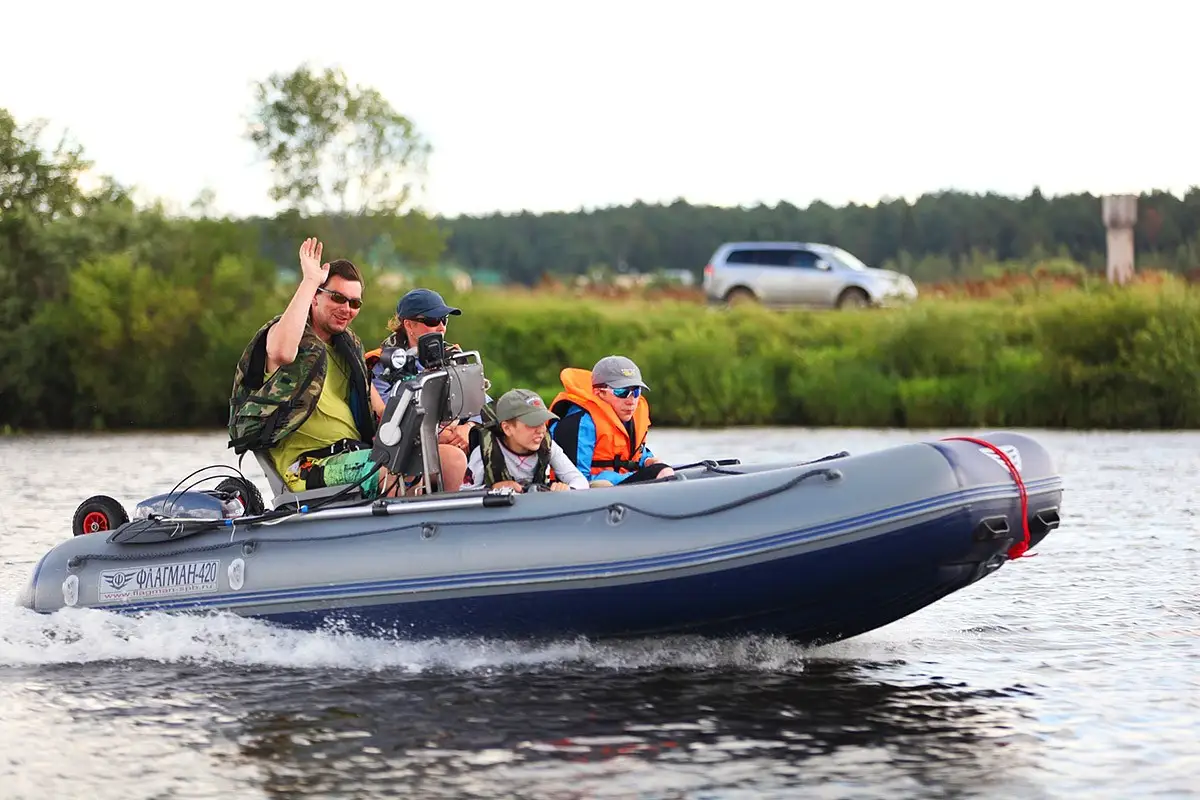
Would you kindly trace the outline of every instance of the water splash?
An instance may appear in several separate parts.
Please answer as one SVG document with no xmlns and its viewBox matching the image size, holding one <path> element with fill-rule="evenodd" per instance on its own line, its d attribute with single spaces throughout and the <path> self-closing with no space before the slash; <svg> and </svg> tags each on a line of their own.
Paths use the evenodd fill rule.
<svg viewBox="0 0 1200 800">
<path fill-rule="evenodd" d="M 144 660 L 162 663 L 189 663 L 292 668 L 406 672 L 465 671 L 578 666 L 618 670 L 673 667 L 702 669 L 725 668 L 771 671 L 802 671 L 806 659 L 818 652 L 781 639 L 753 637 L 722 641 L 682 637 L 600 644 L 582 638 L 539 643 L 485 639 L 434 639 L 415 641 L 364 637 L 332 629 L 313 632 L 294 630 L 230 614 L 188 615 L 155 613 L 125 615 L 91 609 L 67 609 L 48 616 L 13 607 L 0 612 L 0 667 L 98 663 Z"/>
</svg>

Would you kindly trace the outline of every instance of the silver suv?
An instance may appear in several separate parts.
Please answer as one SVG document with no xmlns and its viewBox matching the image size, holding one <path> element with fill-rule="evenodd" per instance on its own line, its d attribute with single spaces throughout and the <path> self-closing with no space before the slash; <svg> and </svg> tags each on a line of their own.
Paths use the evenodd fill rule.
<svg viewBox="0 0 1200 800">
<path fill-rule="evenodd" d="M 901 273 L 868 267 L 853 255 L 837 247 L 816 243 L 784 242 L 739 242 L 722 244 L 714 253 L 703 273 L 703 284 L 708 301 L 731 303 L 755 301 L 770 305 L 789 305 L 832 308 L 851 308 L 886 305 L 915 300 L 919 292 L 912 280 Z"/>
</svg>

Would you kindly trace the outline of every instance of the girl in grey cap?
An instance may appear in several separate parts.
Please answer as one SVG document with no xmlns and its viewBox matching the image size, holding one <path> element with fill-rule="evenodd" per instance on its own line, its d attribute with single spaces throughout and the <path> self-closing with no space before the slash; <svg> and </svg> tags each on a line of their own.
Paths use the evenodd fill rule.
<svg viewBox="0 0 1200 800">
<path fill-rule="evenodd" d="M 480 445 L 474 448 L 469 459 L 463 489 L 492 488 L 509 488 L 521 493 L 532 485 L 544 486 L 553 491 L 589 488 L 589 483 L 564 452 L 548 435 L 545 423 L 559 418 L 547 410 L 540 396 L 527 389 L 514 389 L 501 396 L 495 404 L 496 422 L 481 429 Z M 549 480 L 550 469 L 554 474 L 554 481 Z"/>
</svg>

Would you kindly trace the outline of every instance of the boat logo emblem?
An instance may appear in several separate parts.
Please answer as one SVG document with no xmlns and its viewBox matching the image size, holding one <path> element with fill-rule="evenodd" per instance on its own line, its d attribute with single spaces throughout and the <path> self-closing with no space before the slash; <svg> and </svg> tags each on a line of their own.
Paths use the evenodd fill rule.
<svg viewBox="0 0 1200 800">
<path fill-rule="evenodd" d="M 125 587 L 137 574 L 136 570 L 121 572 L 111 572 L 105 573 L 103 577 L 105 582 L 112 588 L 119 591 Z"/>
<path fill-rule="evenodd" d="M 1019 450 L 1014 445 L 1004 445 L 999 448 L 1008 458 L 1019 473 L 1022 469 L 1022 460 Z M 981 447 L 980 452 L 994 461 L 1001 466 L 1008 469 L 1004 462 L 991 448 Z"/>
</svg>

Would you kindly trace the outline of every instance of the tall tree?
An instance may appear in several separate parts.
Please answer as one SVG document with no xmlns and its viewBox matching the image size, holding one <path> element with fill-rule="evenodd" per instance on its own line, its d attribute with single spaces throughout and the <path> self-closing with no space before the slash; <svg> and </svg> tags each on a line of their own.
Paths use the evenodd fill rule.
<svg viewBox="0 0 1200 800">
<path fill-rule="evenodd" d="M 33 323 L 38 310 L 59 302 L 66 293 L 70 270 L 74 267 L 79 248 L 71 224 L 87 211 L 94 200 L 79 188 L 78 177 L 91 165 L 84 159 L 82 148 L 62 138 L 52 146 L 45 145 L 46 122 L 39 120 L 20 126 L 9 112 L 0 107 L 0 365 L 0 422 L 19 419 L 23 409 L 40 408 L 43 384 L 54 384 L 60 374 L 43 381 L 29 381 L 29 376 L 45 370 L 45 349 Z"/>
<path fill-rule="evenodd" d="M 56 299 L 65 285 L 67 265 L 52 248 L 46 246 L 47 226 L 59 220 L 79 215 L 85 209 L 88 198 L 78 185 L 78 177 L 91 166 L 83 157 L 82 148 L 62 139 L 52 148 L 43 147 L 46 123 L 40 120 L 20 127 L 9 112 L 0 107 L 0 328 L 8 330 L 29 318 L 36 303 Z"/>
<path fill-rule="evenodd" d="M 376 89 L 351 84 L 340 68 L 315 69 L 306 64 L 289 73 L 275 73 L 254 86 L 255 103 L 246 136 L 275 169 L 271 197 L 302 213 L 396 214 L 409 204 L 413 191 L 424 177 L 430 148 L 411 120 L 396 110 Z"/>
</svg>

